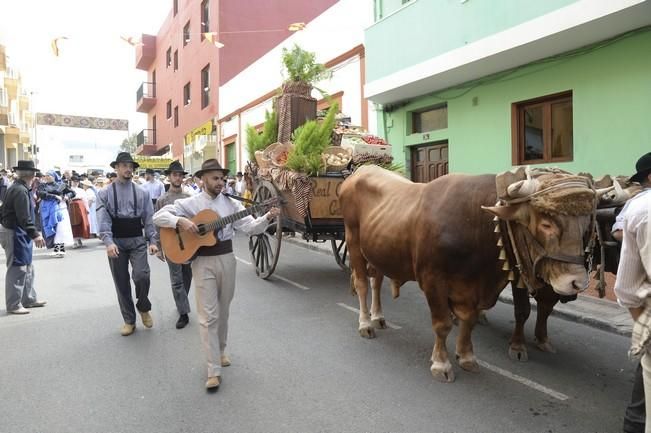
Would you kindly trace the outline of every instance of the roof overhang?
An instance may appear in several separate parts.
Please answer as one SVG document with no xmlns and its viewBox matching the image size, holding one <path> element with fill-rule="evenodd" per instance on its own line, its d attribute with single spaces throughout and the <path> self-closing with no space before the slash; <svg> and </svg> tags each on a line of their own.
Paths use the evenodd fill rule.
<svg viewBox="0 0 651 433">
<path fill-rule="evenodd" d="M 631 30 L 651 25 L 651 0 L 580 0 L 575 3 L 493 35 L 368 83 L 364 86 L 365 96 L 375 103 L 386 104 L 404 100 L 444 89 L 502 71 L 608 39 Z"/>
</svg>

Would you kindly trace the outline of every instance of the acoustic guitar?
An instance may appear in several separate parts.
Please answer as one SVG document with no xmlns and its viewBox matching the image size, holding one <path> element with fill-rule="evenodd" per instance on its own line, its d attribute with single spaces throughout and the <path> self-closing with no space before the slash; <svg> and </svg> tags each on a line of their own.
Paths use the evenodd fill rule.
<svg viewBox="0 0 651 433">
<path fill-rule="evenodd" d="M 162 248 L 166 258 L 173 263 L 179 264 L 186 263 L 194 257 L 198 249 L 203 246 L 215 246 L 218 240 L 215 234 L 216 230 L 254 213 L 262 211 L 278 202 L 276 197 L 267 201 L 253 205 L 246 209 L 224 217 L 220 217 L 218 213 L 209 209 L 205 209 L 196 214 L 191 220 L 198 226 L 200 232 L 196 233 L 188 231 L 182 231 L 177 228 L 160 227 L 160 239 Z"/>
</svg>

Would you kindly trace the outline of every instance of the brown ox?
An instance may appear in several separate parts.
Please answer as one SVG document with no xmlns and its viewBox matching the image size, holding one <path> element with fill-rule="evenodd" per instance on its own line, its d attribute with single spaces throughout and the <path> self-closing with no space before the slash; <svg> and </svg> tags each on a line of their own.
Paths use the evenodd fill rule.
<svg viewBox="0 0 651 433">
<path fill-rule="evenodd" d="M 393 279 L 394 297 L 398 287 L 407 281 L 417 281 L 428 302 L 435 339 L 432 355 L 431 373 L 440 381 L 454 381 L 454 372 L 448 357 L 446 340 L 452 326 L 451 312 L 461 321 L 456 345 L 456 354 L 462 369 L 476 372 L 479 367 L 472 349 L 471 332 L 480 312 L 494 306 L 500 292 L 508 282 L 508 272 L 503 270 L 503 262 L 498 259 L 500 251 L 496 244 L 498 235 L 494 233 L 493 215 L 525 226 L 548 254 L 557 257 L 584 256 L 583 236 L 590 224 L 590 216 L 564 216 L 543 214 L 527 202 L 512 206 L 492 207 L 497 201 L 495 175 L 446 175 L 427 184 L 413 183 L 398 175 L 375 166 L 366 166 L 360 168 L 342 184 L 340 197 L 352 272 L 352 281 L 357 292 L 360 306 L 359 331 L 363 337 L 374 337 L 374 327 L 384 327 L 384 320 L 380 303 L 379 284 L 374 284 L 370 316 L 367 305 L 369 271 Z M 546 257 L 542 259 L 536 269 L 540 279 L 547 283 L 560 295 L 574 295 L 588 285 L 588 275 L 583 264 L 568 263 Z M 515 333 L 512 342 L 516 350 L 523 350 L 524 342 L 515 340 Z"/>
</svg>

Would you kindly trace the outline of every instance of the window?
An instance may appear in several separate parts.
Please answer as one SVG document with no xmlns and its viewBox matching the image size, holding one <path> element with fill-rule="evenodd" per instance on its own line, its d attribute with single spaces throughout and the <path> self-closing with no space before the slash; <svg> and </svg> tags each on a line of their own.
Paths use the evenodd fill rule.
<svg viewBox="0 0 651 433">
<path fill-rule="evenodd" d="M 571 161 L 573 157 L 573 128 L 572 95 L 571 91 L 530 100 L 514 103 L 512 109 L 513 165 L 526 164 Z"/>
<path fill-rule="evenodd" d="M 173 15 L 176 16 L 178 12 L 178 0 L 173 0 Z"/>
<path fill-rule="evenodd" d="M 171 66 L 172 62 L 172 55 L 171 48 L 170 46 L 166 52 L 166 67 L 168 68 Z"/>
<path fill-rule="evenodd" d="M 184 87 L 183 90 L 183 101 L 184 105 L 189 105 L 191 101 L 191 85 L 189 81 Z"/>
<path fill-rule="evenodd" d="M 184 27 L 183 30 L 183 46 L 185 46 L 189 43 L 191 38 L 190 31 L 190 21 L 188 21 Z"/>
<path fill-rule="evenodd" d="M 173 60 L 174 66 L 173 70 L 176 71 L 178 70 L 178 50 L 176 50 L 174 51 Z"/>
<path fill-rule="evenodd" d="M 178 106 L 175 106 L 174 109 L 174 127 L 178 127 L 179 123 L 178 108 Z"/>
<path fill-rule="evenodd" d="M 168 120 L 172 118 L 172 101 L 170 100 L 168 100 L 166 106 L 166 119 L 168 119 Z"/>
<path fill-rule="evenodd" d="M 204 38 L 203 33 L 210 32 L 210 23 L 209 4 L 209 0 L 203 0 L 201 4 L 201 34 L 202 32 L 201 40 L 205 39 Z"/>
<path fill-rule="evenodd" d="M 208 64 L 202 69 L 201 74 L 201 107 L 202 109 L 207 107 L 210 103 L 210 65 Z"/>
<path fill-rule="evenodd" d="M 429 131 L 433 131 L 447 128 L 448 124 L 448 111 L 447 104 L 445 104 L 440 106 L 429 108 L 416 112 L 412 112 L 412 127 L 411 133 L 421 133 Z"/>
</svg>

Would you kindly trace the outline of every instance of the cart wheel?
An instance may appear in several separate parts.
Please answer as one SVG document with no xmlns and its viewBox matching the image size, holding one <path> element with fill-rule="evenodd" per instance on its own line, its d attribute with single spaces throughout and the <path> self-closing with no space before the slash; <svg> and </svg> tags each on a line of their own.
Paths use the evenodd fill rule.
<svg viewBox="0 0 651 433">
<path fill-rule="evenodd" d="M 281 244 L 282 234 L 282 212 L 274 224 L 270 225 L 262 234 L 251 236 L 249 239 L 249 248 L 252 260 L 256 270 L 256 274 L 261 278 L 266 279 L 274 272 L 278 259 Z M 279 196 L 275 187 L 269 181 L 261 181 L 257 187 L 254 194 L 254 202 L 261 202 Z"/>
<path fill-rule="evenodd" d="M 348 262 L 348 251 L 347 246 L 345 240 L 331 240 L 331 244 L 336 263 L 345 271 L 349 271 L 350 270 Z"/>
</svg>

